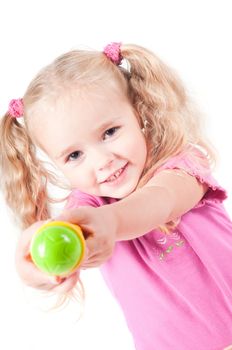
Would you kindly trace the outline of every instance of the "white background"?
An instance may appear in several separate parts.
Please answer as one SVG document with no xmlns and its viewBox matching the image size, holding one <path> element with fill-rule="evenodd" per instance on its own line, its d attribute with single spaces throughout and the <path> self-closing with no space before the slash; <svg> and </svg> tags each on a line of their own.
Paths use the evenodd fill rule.
<svg viewBox="0 0 232 350">
<path fill-rule="evenodd" d="M 232 111 L 231 102 L 232 59 L 231 44 L 232 23 L 231 18 L 231 1 L 219 0 L 193 0 L 127 1 L 123 0 L 111 1 L 69 1 L 44 1 L 8 0 L 0 3 L 0 114 L 6 111 L 10 99 L 20 97 L 34 74 L 44 65 L 63 52 L 76 47 L 85 46 L 100 49 L 110 41 L 141 44 L 153 50 L 179 73 L 207 119 L 208 132 L 220 155 L 220 162 L 215 174 L 220 183 L 228 189 L 229 197 L 225 204 L 229 212 L 232 213 L 231 184 L 232 172 L 230 150 L 232 145 L 231 126 Z M 1 240 L 0 271 L 1 282 L 0 293 L 0 321 L 1 325 L 0 348 L 8 350 L 16 347 L 25 350 L 53 349 L 110 350 L 123 349 L 130 350 L 134 349 L 132 340 L 119 306 L 110 294 L 96 269 L 90 270 L 82 274 L 87 295 L 85 316 L 82 321 L 77 322 L 78 309 L 74 303 L 66 310 L 54 313 L 46 313 L 40 310 L 48 301 L 35 292 L 23 287 L 15 271 L 14 264 L 14 253 L 18 232 L 12 221 L 1 197 L 0 198 Z"/>
</svg>

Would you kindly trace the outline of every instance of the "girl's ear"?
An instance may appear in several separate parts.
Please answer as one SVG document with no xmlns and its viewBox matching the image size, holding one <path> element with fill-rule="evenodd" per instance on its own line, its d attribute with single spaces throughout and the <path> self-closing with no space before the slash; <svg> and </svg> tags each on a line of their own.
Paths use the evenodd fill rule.
<svg viewBox="0 0 232 350">
<path fill-rule="evenodd" d="M 143 121 L 143 128 L 141 129 L 144 134 L 146 134 L 147 128 L 149 123 L 145 118 Z"/>
</svg>

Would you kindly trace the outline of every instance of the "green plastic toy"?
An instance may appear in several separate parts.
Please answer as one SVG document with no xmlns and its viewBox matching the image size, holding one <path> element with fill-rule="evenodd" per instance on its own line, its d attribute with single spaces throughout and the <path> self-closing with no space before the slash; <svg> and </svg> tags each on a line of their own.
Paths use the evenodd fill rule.
<svg viewBox="0 0 232 350">
<path fill-rule="evenodd" d="M 72 224 L 60 221 L 52 221 L 54 222 L 49 222 L 40 227 L 35 234 L 32 239 L 30 253 L 33 262 L 40 270 L 50 275 L 59 276 L 67 276 L 76 270 L 80 265 L 83 259 L 85 250 L 85 240 L 81 228 L 77 225 Z"/>
</svg>

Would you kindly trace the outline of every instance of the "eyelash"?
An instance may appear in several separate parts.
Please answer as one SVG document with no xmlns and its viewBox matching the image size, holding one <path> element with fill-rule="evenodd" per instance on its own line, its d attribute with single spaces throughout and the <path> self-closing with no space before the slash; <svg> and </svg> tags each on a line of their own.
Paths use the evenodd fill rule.
<svg viewBox="0 0 232 350">
<path fill-rule="evenodd" d="M 113 136 L 114 136 L 114 134 L 118 131 L 120 127 L 114 127 L 107 129 L 103 134 L 103 140 L 107 139 L 105 138 L 109 138 Z M 74 161 L 78 159 L 79 158 L 81 157 L 79 156 L 76 158 L 72 160 L 70 159 L 72 155 L 75 155 L 83 153 L 80 151 L 75 151 L 68 155 L 68 156 L 66 160 L 66 162 Z M 107 135 L 107 132 L 111 131 L 110 135 Z"/>
<path fill-rule="evenodd" d="M 75 154 L 79 154 L 82 152 L 80 151 L 75 151 L 73 152 L 69 155 L 68 156 L 66 160 L 66 162 L 73 161 L 77 160 L 80 156 L 76 157 L 78 158 L 72 159 L 71 160 L 71 156 Z"/>
<path fill-rule="evenodd" d="M 113 136 L 118 130 L 120 127 L 112 127 L 108 129 L 104 132 L 103 137 L 104 140 L 106 138 L 104 138 L 107 133 L 108 132 L 113 130 L 113 133 L 107 136 L 109 137 Z"/>
</svg>

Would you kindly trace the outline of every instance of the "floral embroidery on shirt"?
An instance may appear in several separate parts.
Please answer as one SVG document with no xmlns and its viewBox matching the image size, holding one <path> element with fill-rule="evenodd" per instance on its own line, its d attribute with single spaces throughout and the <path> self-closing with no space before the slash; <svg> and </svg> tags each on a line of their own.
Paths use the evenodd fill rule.
<svg viewBox="0 0 232 350">
<path fill-rule="evenodd" d="M 184 245 L 185 241 L 182 237 L 179 232 L 175 231 L 176 232 L 171 232 L 173 233 L 163 235 L 162 237 L 155 240 L 156 244 L 155 249 L 158 255 L 159 259 L 160 260 L 164 260 L 166 256 L 172 252 L 172 251 L 181 247 Z"/>
</svg>

